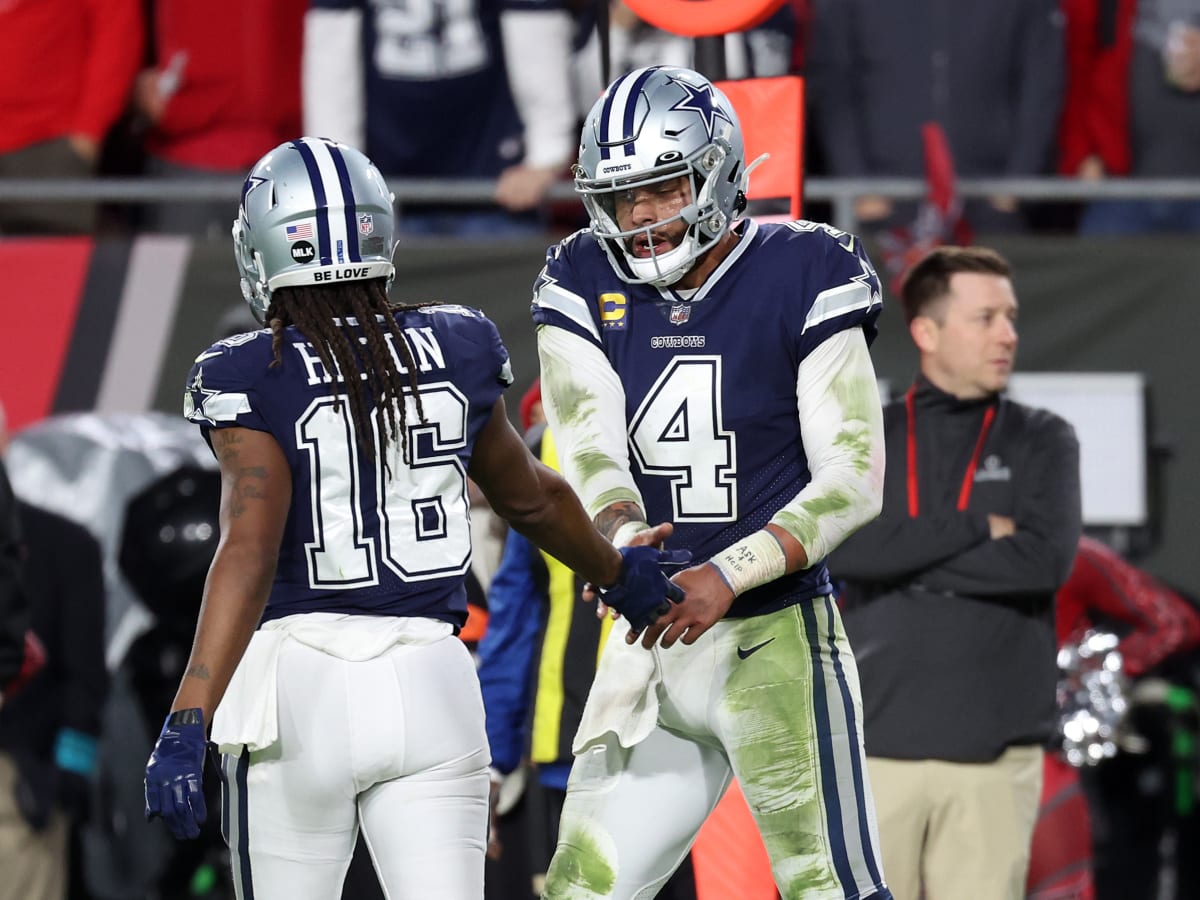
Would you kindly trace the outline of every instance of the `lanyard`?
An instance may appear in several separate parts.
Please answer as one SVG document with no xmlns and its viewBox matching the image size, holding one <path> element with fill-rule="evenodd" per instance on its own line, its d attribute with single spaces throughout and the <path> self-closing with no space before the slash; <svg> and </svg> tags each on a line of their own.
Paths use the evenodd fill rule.
<svg viewBox="0 0 1200 900">
<path fill-rule="evenodd" d="M 907 474 L 908 510 L 910 518 L 919 515 L 919 489 L 917 469 L 917 455 L 914 400 L 915 385 L 906 392 L 905 399 L 907 415 Z M 989 430 L 995 415 L 995 406 L 991 405 L 986 409 L 973 453 L 966 470 L 960 490 L 957 503 L 957 510 L 963 511 L 967 510 L 980 456 Z"/>
</svg>

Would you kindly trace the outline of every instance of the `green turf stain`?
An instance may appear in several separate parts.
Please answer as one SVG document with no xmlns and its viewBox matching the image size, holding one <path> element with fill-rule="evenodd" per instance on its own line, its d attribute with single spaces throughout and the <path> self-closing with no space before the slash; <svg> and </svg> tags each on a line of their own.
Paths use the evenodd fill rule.
<svg viewBox="0 0 1200 900">
<path fill-rule="evenodd" d="M 585 448 L 572 454 L 572 461 L 582 480 L 586 482 L 606 471 L 621 470 L 622 466 L 610 457 L 592 448 Z"/>
<path fill-rule="evenodd" d="M 823 804 L 836 803 L 838 798 L 822 797 L 819 782 L 818 744 L 812 706 L 812 656 L 800 621 L 788 621 L 785 615 L 776 614 L 748 620 L 731 634 L 738 646 L 750 646 L 772 637 L 774 641 L 745 661 L 732 664 L 722 703 L 722 717 L 728 717 L 726 731 L 737 736 L 725 745 L 745 794 L 752 803 L 757 824 L 772 863 L 773 874 L 784 898 L 804 898 L 815 894 L 830 895 L 840 887 L 824 842 L 827 827 Z M 799 619 L 799 610 L 790 613 Z"/>
<path fill-rule="evenodd" d="M 870 421 L 880 415 L 880 402 L 878 386 L 869 378 L 840 378 L 835 380 L 831 386 L 835 397 L 842 409 L 844 418 L 848 420 Z"/>
<path fill-rule="evenodd" d="M 872 466 L 872 444 L 865 432 L 846 429 L 842 429 L 834 439 L 834 444 L 849 451 L 850 463 L 857 473 L 864 474 L 869 471 Z"/>
<path fill-rule="evenodd" d="M 563 361 L 551 358 L 543 360 L 542 388 L 550 394 L 554 406 L 563 424 L 572 425 L 586 421 L 594 412 L 595 395 L 572 378 L 569 366 Z"/>
<path fill-rule="evenodd" d="M 575 897 L 579 888 L 596 896 L 605 897 L 611 894 L 616 878 L 615 869 L 602 851 L 600 843 L 579 826 L 564 826 L 564 832 L 560 837 L 559 844 L 548 872 L 544 896 L 551 899 L 558 897 Z"/>
<path fill-rule="evenodd" d="M 803 509 L 815 518 L 828 515 L 834 515 L 843 512 L 851 506 L 851 499 L 842 491 L 834 490 L 825 495 L 812 498 L 804 501 L 800 504 Z"/>
</svg>

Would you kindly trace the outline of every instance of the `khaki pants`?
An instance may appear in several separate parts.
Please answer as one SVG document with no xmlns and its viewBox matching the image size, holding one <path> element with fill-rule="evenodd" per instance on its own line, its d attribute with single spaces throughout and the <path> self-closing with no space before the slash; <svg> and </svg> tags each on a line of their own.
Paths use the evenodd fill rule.
<svg viewBox="0 0 1200 900">
<path fill-rule="evenodd" d="M 1021 900 L 1024 896 L 1032 835 L 1037 817 L 1043 770 L 1043 752 L 1040 746 L 1011 747 L 992 763 L 970 764 L 930 760 L 902 760 L 868 757 L 870 780 L 873 789 L 885 871 L 895 900 Z"/>
<path fill-rule="evenodd" d="M 0 874 L 0 900 L 63 900 L 66 895 L 68 825 L 66 816 L 59 812 L 54 813 L 48 826 L 41 833 L 32 829 L 18 810 L 15 797 L 17 774 L 13 760 L 7 755 L 0 752 Z"/>
</svg>

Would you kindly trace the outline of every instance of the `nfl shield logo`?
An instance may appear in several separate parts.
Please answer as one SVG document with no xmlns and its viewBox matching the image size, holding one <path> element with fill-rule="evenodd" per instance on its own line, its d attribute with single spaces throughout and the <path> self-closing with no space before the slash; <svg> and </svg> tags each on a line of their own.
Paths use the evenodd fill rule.
<svg viewBox="0 0 1200 900">
<path fill-rule="evenodd" d="M 360 235 L 367 236 L 373 233 L 373 214 L 367 213 L 358 215 L 358 228 Z"/>
<path fill-rule="evenodd" d="M 671 309 L 669 317 L 670 324 L 679 325 L 686 323 L 690 317 L 690 305 L 686 304 L 676 304 Z"/>
</svg>

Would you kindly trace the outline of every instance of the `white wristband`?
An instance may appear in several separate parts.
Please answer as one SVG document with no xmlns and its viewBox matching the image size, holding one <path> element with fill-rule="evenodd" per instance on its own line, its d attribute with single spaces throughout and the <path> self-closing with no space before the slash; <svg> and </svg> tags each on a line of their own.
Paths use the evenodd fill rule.
<svg viewBox="0 0 1200 900">
<path fill-rule="evenodd" d="M 719 552 L 709 560 L 737 597 L 751 589 L 775 580 L 786 574 L 786 556 L 779 540 L 767 530 L 760 530 Z"/>
<path fill-rule="evenodd" d="M 618 548 L 629 546 L 630 542 L 637 534 L 650 528 L 649 523 L 642 521 L 630 521 L 620 526 L 616 532 L 612 540 L 613 545 Z"/>
</svg>

